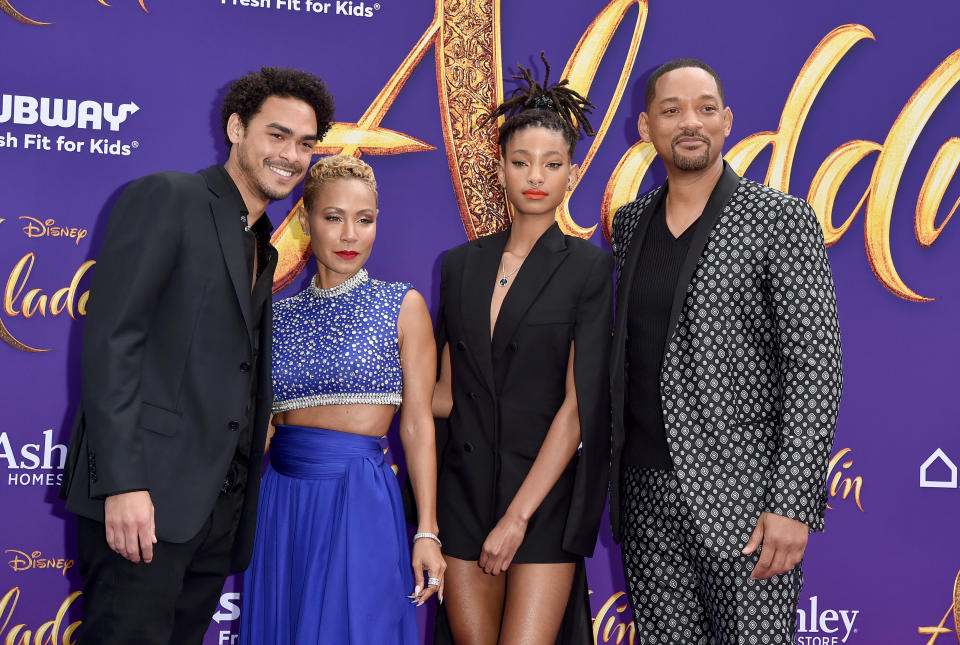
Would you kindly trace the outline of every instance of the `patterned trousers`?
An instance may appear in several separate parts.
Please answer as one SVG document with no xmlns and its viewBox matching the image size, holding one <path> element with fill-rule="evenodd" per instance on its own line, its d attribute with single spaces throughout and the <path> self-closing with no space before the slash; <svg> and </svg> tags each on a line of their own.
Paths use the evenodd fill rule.
<svg viewBox="0 0 960 645">
<path fill-rule="evenodd" d="M 704 544 L 703 536 L 692 520 L 690 510 L 681 492 L 678 479 L 673 471 L 625 467 L 623 480 L 623 532 L 622 550 L 625 576 L 636 625 L 637 645 L 785 645 L 795 642 L 797 600 L 802 583 L 801 566 L 767 580 L 750 581 L 749 576 L 758 559 L 758 554 L 725 556 L 711 552 Z"/>
</svg>

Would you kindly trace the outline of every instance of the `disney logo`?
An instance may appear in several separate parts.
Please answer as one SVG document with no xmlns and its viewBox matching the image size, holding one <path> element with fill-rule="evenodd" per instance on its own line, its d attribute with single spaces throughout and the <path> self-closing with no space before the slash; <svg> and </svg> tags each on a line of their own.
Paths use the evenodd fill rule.
<svg viewBox="0 0 960 645">
<path fill-rule="evenodd" d="M 20 216 L 19 219 L 26 221 L 22 229 L 28 238 L 53 237 L 61 237 L 75 240 L 76 245 L 89 234 L 86 228 L 75 227 L 57 226 L 55 219 L 51 218 L 42 221 L 38 219 L 28 216 Z"/>
<path fill-rule="evenodd" d="M 14 572 L 21 572 L 36 569 L 52 569 L 61 571 L 62 575 L 66 576 L 67 570 L 75 565 L 75 560 L 64 558 L 45 558 L 40 550 L 36 550 L 29 553 L 14 549 L 9 549 L 4 552 L 12 555 L 8 564 Z"/>
</svg>

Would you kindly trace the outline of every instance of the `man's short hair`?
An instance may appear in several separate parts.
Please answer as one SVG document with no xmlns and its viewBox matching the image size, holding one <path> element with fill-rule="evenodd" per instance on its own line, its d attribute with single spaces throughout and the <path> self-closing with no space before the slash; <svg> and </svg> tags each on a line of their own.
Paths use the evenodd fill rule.
<svg viewBox="0 0 960 645">
<path fill-rule="evenodd" d="M 288 68 L 264 67 L 258 72 L 254 72 L 241 77 L 233 82 L 224 100 L 221 112 L 221 120 L 227 146 L 232 145 L 226 129 L 231 114 L 237 113 L 245 127 L 251 118 L 258 113 L 266 99 L 271 96 L 299 99 L 312 107 L 315 113 L 317 122 L 317 140 L 320 141 L 331 127 L 334 116 L 334 100 L 319 77 L 304 71 Z"/>
<path fill-rule="evenodd" d="M 665 63 L 658 67 L 647 80 L 645 94 L 645 109 L 649 110 L 656 93 L 656 84 L 660 77 L 671 71 L 682 68 L 698 68 L 704 70 L 713 77 L 716 83 L 719 94 L 721 105 L 724 104 L 724 95 L 722 83 L 716 71 L 707 64 L 697 59 L 691 58 L 678 58 Z"/>
</svg>

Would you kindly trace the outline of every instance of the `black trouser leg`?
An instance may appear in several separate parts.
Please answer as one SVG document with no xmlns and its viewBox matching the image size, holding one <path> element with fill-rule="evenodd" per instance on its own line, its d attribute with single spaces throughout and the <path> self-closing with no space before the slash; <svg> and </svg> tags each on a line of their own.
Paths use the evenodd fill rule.
<svg viewBox="0 0 960 645">
<path fill-rule="evenodd" d="M 170 645 L 191 644 L 200 645 L 219 603 L 225 579 L 229 574 L 231 555 L 245 490 L 239 489 L 218 500 L 212 515 L 208 534 L 195 553 L 185 571 L 182 591 L 176 603 L 174 627 Z"/>
<path fill-rule="evenodd" d="M 154 559 L 150 564 L 132 563 L 116 553 L 106 544 L 104 523 L 78 517 L 79 569 L 84 582 L 83 623 L 79 631 L 78 645 L 186 645 L 201 642 L 218 602 L 224 581 L 229 571 L 230 557 L 244 491 L 240 489 L 218 499 L 213 511 L 197 535 L 186 543 L 158 542 L 154 547 Z"/>
</svg>

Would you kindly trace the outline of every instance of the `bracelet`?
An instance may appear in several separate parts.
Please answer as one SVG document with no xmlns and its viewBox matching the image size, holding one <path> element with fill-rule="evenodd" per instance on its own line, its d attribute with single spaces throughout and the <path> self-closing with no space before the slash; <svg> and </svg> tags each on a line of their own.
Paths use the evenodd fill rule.
<svg viewBox="0 0 960 645">
<path fill-rule="evenodd" d="M 422 538 L 428 538 L 434 540 L 438 545 L 442 547 L 442 543 L 436 534 L 429 532 L 421 532 L 414 535 L 414 542 Z"/>
</svg>

